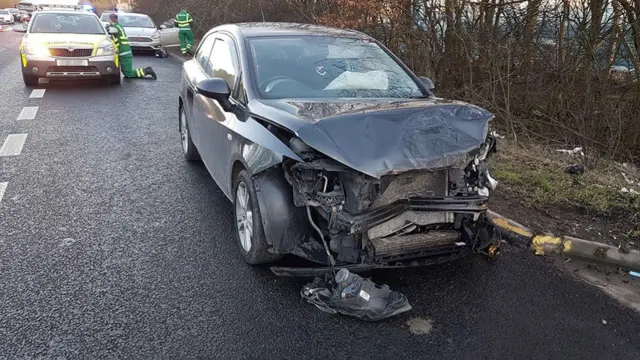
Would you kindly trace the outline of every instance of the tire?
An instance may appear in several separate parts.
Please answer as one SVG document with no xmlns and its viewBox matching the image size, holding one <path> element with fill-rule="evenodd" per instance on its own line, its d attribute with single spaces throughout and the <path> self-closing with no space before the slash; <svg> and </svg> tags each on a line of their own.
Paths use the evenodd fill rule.
<svg viewBox="0 0 640 360">
<path fill-rule="evenodd" d="M 273 254 L 268 251 L 269 247 L 265 235 L 257 197 L 253 181 L 246 171 L 242 170 L 235 179 L 234 186 L 233 199 L 235 234 L 236 241 L 241 252 L 246 262 L 253 265 L 272 263 L 283 257 L 279 254 Z M 251 229 L 250 235 L 247 239 L 247 231 L 242 229 Z M 249 209 L 250 213 L 245 210 Z"/>
<path fill-rule="evenodd" d="M 187 161 L 195 161 L 200 160 L 200 156 L 197 149 L 194 144 L 190 135 L 190 133 L 186 113 L 183 106 L 180 107 L 179 118 L 180 124 L 181 142 L 184 155 Z"/>
<path fill-rule="evenodd" d="M 107 77 L 107 83 L 110 85 L 121 85 L 122 81 L 120 74 L 116 75 L 111 75 Z"/>
<path fill-rule="evenodd" d="M 23 73 L 23 79 L 25 86 L 30 87 L 34 87 L 38 85 L 39 78 L 34 76 L 27 75 Z"/>
</svg>

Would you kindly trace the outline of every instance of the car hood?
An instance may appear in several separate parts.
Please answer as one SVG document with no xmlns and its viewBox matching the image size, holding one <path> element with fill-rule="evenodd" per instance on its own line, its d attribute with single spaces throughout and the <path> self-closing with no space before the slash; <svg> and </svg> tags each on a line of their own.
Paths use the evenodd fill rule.
<svg viewBox="0 0 640 360">
<path fill-rule="evenodd" d="M 126 33 L 128 37 L 135 36 L 149 36 L 153 35 L 156 31 L 156 29 L 154 28 L 129 27 L 124 27 Z"/>
<path fill-rule="evenodd" d="M 103 41 L 110 39 L 106 34 L 97 34 L 93 35 L 85 34 L 49 34 L 29 33 L 23 37 L 24 42 L 33 42 L 47 46 L 77 46 L 97 48 Z"/>
<path fill-rule="evenodd" d="M 467 165 L 486 139 L 492 114 L 486 110 L 467 103 L 436 98 L 401 101 L 334 101 L 252 100 L 249 104 L 252 113 L 279 124 L 292 131 L 305 143 L 316 150 L 360 172 L 378 178 L 385 175 L 415 170 L 451 168 L 461 168 Z"/>
</svg>

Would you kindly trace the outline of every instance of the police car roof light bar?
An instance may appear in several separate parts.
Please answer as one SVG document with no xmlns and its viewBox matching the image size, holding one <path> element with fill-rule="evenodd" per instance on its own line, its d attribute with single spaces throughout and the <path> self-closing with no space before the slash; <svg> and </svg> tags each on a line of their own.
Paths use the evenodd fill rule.
<svg viewBox="0 0 640 360">
<path fill-rule="evenodd" d="M 71 5 L 49 4 L 39 4 L 35 7 L 39 10 L 84 10 L 83 6 L 81 5 Z"/>
</svg>

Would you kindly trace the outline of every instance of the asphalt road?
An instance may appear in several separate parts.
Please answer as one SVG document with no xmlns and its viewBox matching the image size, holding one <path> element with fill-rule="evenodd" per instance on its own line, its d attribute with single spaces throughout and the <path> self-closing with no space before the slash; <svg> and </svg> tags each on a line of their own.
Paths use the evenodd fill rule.
<svg viewBox="0 0 640 360">
<path fill-rule="evenodd" d="M 177 123 L 177 95 L 181 65 L 171 58 L 135 57 L 136 66 L 153 65 L 160 80 L 129 80 L 117 88 L 93 84 L 78 86 L 46 84 L 43 98 L 30 98 L 31 92 L 22 85 L 17 47 L 22 34 L 7 32 L 0 34 L 0 144 L 11 135 L 28 134 L 19 156 L 0 156 L 0 184 L 7 183 L 0 205 L 0 358 L 173 359 L 208 358 L 258 359 L 418 359 L 534 359 L 565 358 L 640 359 L 640 315 L 621 305 L 598 290 L 517 249 L 508 249 L 495 264 L 478 258 L 450 266 L 416 270 L 375 272 L 374 281 L 386 282 L 409 297 L 413 310 L 396 318 L 374 324 L 323 313 L 300 300 L 299 291 L 305 280 L 275 277 L 267 270 L 245 266 L 232 238 L 231 206 L 202 166 L 186 164 L 181 153 Z M 429 334 L 416 335 L 409 331 L 407 320 L 423 318 L 432 323 Z M 39 107 L 34 119 L 16 120 L 24 107 Z"/>
</svg>

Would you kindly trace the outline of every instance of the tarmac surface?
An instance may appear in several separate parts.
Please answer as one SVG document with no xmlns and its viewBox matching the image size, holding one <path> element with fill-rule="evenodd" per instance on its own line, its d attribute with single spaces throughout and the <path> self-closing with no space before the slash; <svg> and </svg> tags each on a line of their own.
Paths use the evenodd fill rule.
<svg viewBox="0 0 640 360">
<path fill-rule="evenodd" d="M 244 263 L 233 239 L 232 207 L 202 165 L 185 163 L 181 152 L 177 103 L 181 64 L 173 58 L 134 57 L 134 66 L 154 66 L 159 80 L 125 80 L 120 87 L 97 84 L 43 84 L 34 93 L 22 83 L 18 46 L 22 33 L 0 32 L 0 144 L 10 142 L 0 154 L 0 358 L 175 359 L 207 358 L 262 359 L 462 359 L 546 359 L 555 358 L 640 359 L 640 315 L 568 273 L 519 249 L 507 247 L 494 263 L 477 257 L 443 267 L 371 273 L 374 280 L 406 294 L 414 308 L 410 312 L 380 323 L 367 323 L 354 319 L 328 315 L 303 302 L 298 294 L 306 279 L 278 278 L 265 268 L 252 268 Z"/>
</svg>

